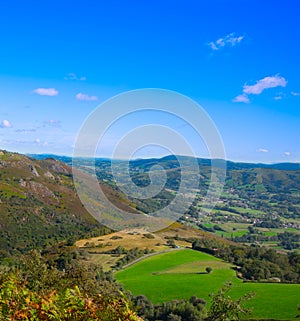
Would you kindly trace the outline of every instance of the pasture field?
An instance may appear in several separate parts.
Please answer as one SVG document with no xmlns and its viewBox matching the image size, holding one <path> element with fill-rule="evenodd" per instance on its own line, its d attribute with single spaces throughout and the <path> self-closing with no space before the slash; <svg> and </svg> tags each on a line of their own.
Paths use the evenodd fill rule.
<svg viewBox="0 0 300 321">
<path fill-rule="evenodd" d="M 153 250 L 159 252 L 169 249 L 164 238 L 141 229 L 133 229 L 131 230 L 126 230 L 104 235 L 100 237 L 95 237 L 87 239 L 83 239 L 76 242 L 76 246 L 81 249 L 85 250 L 85 257 L 86 261 L 94 264 L 101 265 L 104 269 L 106 271 L 110 270 L 120 258 L 121 258 L 125 255 L 116 256 L 109 254 L 105 254 L 105 252 L 110 251 L 120 246 L 121 246 L 128 250 L 137 247 L 141 249 L 146 249 Z M 144 236 L 151 234 L 153 238 L 148 238 Z"/>
<path fill-rule="evenodd" d="M 212 228 L 217 224 L 221 230 L 215 230 L 213 234 L 219 236 L 223 238 L 231 239 L 236 237 L 240 237 L 249 233 L 248 227 L 253 225 L 248 223 L 232 222 L 226 222 L 218 224 L 212 223 L 209 219 L 205 219 L 207 220 L 201 224 L 207 228 Z M 290 227 L 274 228 L 256 227 L 254 226 L 255 229 L 258 230 L 261 236 L 276 236 L 277 234 L 286 232 L 293 233 L 300 235 L 300 230 L 295 228 Z M 281 246 L 280 246 L 278 240 L 274 240 L 270 241 L 260 240 L 259 243 L 267 247 L 271 247 L 283 251 L 288 251 Z M 292 222 L 299 222 L 296 219 Z M 289 220 L 283 220 L 287 222 Z"/>
<path fill-rule="evenodd" d="M 83 262 L 93 263 L 102 266 L 105 271 L 107 271 L 114 267 L 115 263 L 124 255 L 117 256 L 106 253 L 120 246 L 124 247 L 127 250 L 132 249 L 136 247 L 140 249 L 147 249 L 156 252 L 162 252 L 167 251 L 171 248 L 166 244 L 169 237 L 173 238 L 177 235 L 182 239 L 175 241 L 176 245 L 182 247 L 187 247 L 191 246 L 191 243 L 184 241 L 183 238 L 201 238 L 205 237 L 209 239 L 221 239 L 216 236 L 209 233 L 184 226 L 178 223 L 174 223 L 169 227 L 154 233 L 150 233 L 146 230 L 137 228 L 120 231 L 98 237 L 95 237 L 86 239 L 82 239 L 76 242 L 76 246 L 84 253 L 84 258 Z M 231 242 L 225 239 L 221 241 L 227 244 L 231 244 Z"/>
<path fill-rule="evenodd" d="M 300 285 L 296 284 L 260 283 L 245 283 L 240 279 L 238 279 L 231 265 L 208 254 L 187 249 L 184 249 L 156 255 L 139 262 L 115 274 L 117 280 L 122 283 L 125 289 L 130 291 L 136 295 L 143 294 L 149 298 L 153 303 L 160 303 L 176 299 L 187 299 L 194 295 L 203 298 L 209 303 L 209 294 L 215 292 L 223 286 L 228 281 L 232 283 L 232 288 L 230 291 L 231 298 L 237 298 L 249 292 L 254 292 L 255 296 L 246 305 L 254 309 L 251 318 L 262 319 L 287 320 L 295 320 L 299 312 L 297 308 L 300 303 Z M 208 274 L 204 272 L 206 267 L 212 267 L 212 272 Z"/>
</svg>

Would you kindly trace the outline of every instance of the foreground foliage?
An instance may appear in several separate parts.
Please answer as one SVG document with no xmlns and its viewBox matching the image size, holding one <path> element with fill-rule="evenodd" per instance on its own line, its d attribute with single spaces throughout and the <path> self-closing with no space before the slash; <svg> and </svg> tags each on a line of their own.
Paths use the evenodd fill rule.
<svg viewBox="0 0 300 321">
<path fill-rule="evenodd" d="M 78 287 L 68 288 L 61 291 L 53 291 L 48 293 L 31 291 L 27 286 L 25 282 L 20 282 L 15 274 L 10 274 L 1 279 L 0 294 L 0 320 L 48 320 L 61 321 L 68 320 L 78 321 L 84 320 L 107 321 L 128 320 L 136 321 L 141 319 L 130 309 L 129 304 L 125 297 L 121 296 L 114 298 L 112 297 L 108 298 L 101 295 L 94 297 L 90 297 L 85 293 L 80 291 Z"/>
<path fill-rule="evenodd" d="M 109 321 L 125 320 L 132 321 L 140 320 L 136 313 L 132 311 L 132 305 L 122 291 L 119 285 L 115 282 L 111 273 L 104 273 L 101 268 L 94 266 L 84 266 L 79 264 L 74 251 L 61 250 L 57 252 L 53 250 L 50 257 L 48 251 L 43 257 L 39 251 L 32 251 L 28 254 L 19 258 L 16 263 L 9 267 L 2 266 L 2 272 L 0 276 L 0 320 L 27 320 L 82 321 L 94 320 Z"/>
<path fill-rule="evenodd" d="M 48 249 L 43 257 L 39 251 L 33 251 L 19 258 L 16 263 L 11 266 L 0 266 L 0 320 L 43 321 L 143 321 L 200 321 L 225 320 L 229 317 L 232 321 L 241 315 L 245 315 L 250 312 L 242 306 L 248 296 L 234 301 L 228 296 L 229 285 L 225 285 L 217 294 L 212 296 L 212 304 L 208 310 L 205 300 L 193 296 L 188 300 L 175 300 L 154 305 L 143 295 L 135 297 L 129 293 L 125 294 L 110 272 L 105 273 L 102 269 L 95 266 L 80 265 L 73 252 L 65 250 L 56 252 L 52 249 L 51 257 Z"/>
<path fill-rule="evenodd" d="M 230 285 L 228 282 L 225 286 L 216 293 L 211 295 L 212 299 L 212 303 L 209 310 L 208 317 L 206 320 L 210 321 L 219 320 L 240 320 L 241 316 L 251 313 L 251 309 L 248 309 L 244 307 L 243 303 L 251 298 L 255 295 L 252 293 L 247 294 L 241 297 L 236 300 L 232 300 L 228 293 L 230 289 Z"/>
</svg>

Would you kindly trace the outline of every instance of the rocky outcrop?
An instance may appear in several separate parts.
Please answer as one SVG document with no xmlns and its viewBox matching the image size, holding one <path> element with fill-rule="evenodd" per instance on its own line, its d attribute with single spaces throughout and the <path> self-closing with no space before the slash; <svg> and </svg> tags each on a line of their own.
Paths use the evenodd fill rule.
<svg viewBox="0 0 300 321">
<path fill-rule="evenodd" d="M 55 179 L 54 175 L 49 171 L 48 171 L 44 173 L 44 176 L 48 178 Z"/>
<path fill-rule="evenodd" d="M 34 175 L 38 177 L 39 177 L 39 174 L 36 169 L 34 165 L 30 164 L 29 167 L 30 172 Z"/>
<path fill-rule="evenodd" d="M 39 199 L 44 202 L 48 204 L 54 204 L 58 203 L 58 201 L 55 195 L 48 187 L 41 183 L 33 181 L 25 181 L 23 180 L 19 182 L 22 187 L 26 187 L 28 191 L 29 192 L 33 194 Z"/>
</svg>

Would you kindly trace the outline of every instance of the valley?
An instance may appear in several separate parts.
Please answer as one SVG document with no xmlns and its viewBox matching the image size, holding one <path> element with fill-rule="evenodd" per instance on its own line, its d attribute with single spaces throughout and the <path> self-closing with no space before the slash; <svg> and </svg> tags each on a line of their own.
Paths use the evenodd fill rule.
<svg viewBox="0 0 300 321">
<path fill-rule="evenodd" d="M 0 198 L 1 218 L 1 259 L 0 271 L 3 278 L 21 260 L 29 255 L 29 271 L 36 269 L 30 262 L 38 261 L 37 267 L 41 264 L 68 287 L 78 283 L 83 291 L 87 291 L 84 285 L 95 279 L 102 294 L 107 286 L 111 294 L 118 287 L 131 292 L 129 300 L 139 300 L 141 295 L 151 302 L 157 314 L 167 301 L 171 304 L 187 304 L 192 296 L 200 298 L 203 318 L 214 303 L 213 295 L 229 284 L 228 293 L 230 300 L 238 300 L 253 293 L 245 303 L 245 308 L 252 310 L 251 314 L 245 312 L 245 319 L 265 320 L 296 320 L 300 281 L 299 226 L 300 217 L 298 201 L 300 171 L 297 164 L 280 164 L 272 165 L 244 164 L 227 162 L 227 174 L 224 188 L 214 208 L 210 212 L 202 201 L 209 186 L 210 172 L 208 160 L 198 159 L 201 175 L 198 189 L 190 192 L 196 193 L 196 197 L 190 209 L 169 226 L 152 232 L 144 226 L 139 218 L 171 203 L 179 187 L 180 169 L 177 160 L 173 157 L 139 160 L 130 163 L 130 176 L 137 186 L 146 186 L 154 182 L 149 179 L 153 164 L 159 164 L 166 172 L 167 182 L 157 197 L 142 199 L 127 197 L 115 181 L 111 173 L 110 160 L 96 159 L 96 172 L 99 183 L 106 196 L 114 205 L 113 209 L 105 207 L 101 200 L 93 199 L 93 206 L 99 206 L 108 221 L 117 217 L 118 209 L 129 212 L 137 219 L 125 229 L 113 230 L 94 218 L 82 204 L 74 185 L 71 158 L 48 155 L 28 156 L 2 151 L 0 156 L 1 164 Z M 80 170 L 87 181 L 94 164 L 90 159 L 81 159 L 73 170 Z M 55 289 L 58 282 L 44 280 L 44 288 Z M 149 312 L 138 312 L 147 320 L 151 320 Z M 86 189 L 86 195 L 91 201 L 94 193 Z M 124 162 L 118 161 L 117 166 L 124 167 Z M 197 302 L 193 309 L 201 309 Z M 185 157 L 184 161 L 188 164 L 190 159 Z"/>
<path fill-rule="evenodd" d="M 197 194 L 192 205 L 184 215 L 177 213 L 173 214 L 177 221 L 231 240 L 247 244 L 256 243 L 282 250 L 297 250 L 300 246 L 300 207 L 299 202 L 300 194 L 300 164 L 279 164 L 269 165 L 226 162 L 227 171 L 225 184 L 217 202 L 212 210 L 207 210 L 203 200 L 209 187 L 211 170 L 209 160 L 198 159 L 199 169 L 202 177 L 200 181 L 198 191 L 190 191 Z M 127 198 L 134 209 L 147 214 L 160 209 L 171 203 L 178 191 L 181 177 L 179 162 L 175 157 L 167 157 L 159 159 L 134 160 L 130 162 L 130 174 L 133 182 L 141 187 L 150 185 L 149 174 L 154 163 L 166 170 L 167 180 L 165 186 L 156 197 L 147 199 Z M 107 184 L 124 198 L 121 187 L 117 185 L 112 174 L 109 160 L 101 159 L 96 159 L 95 166 L 97 177 L 100 181 Z M 92 160 L 86 159 L 80 162 L 80 168 L 88 173 L 93 164 Z M 188 166 L 190 159 L 186 157 L 182 159 Z M 118 161 L 120 168 L 126 164 Z M 68 164 L 71 160 L 64 159 Z M 176 207 L 171 210 L 177 211 Z"/>
</svg>

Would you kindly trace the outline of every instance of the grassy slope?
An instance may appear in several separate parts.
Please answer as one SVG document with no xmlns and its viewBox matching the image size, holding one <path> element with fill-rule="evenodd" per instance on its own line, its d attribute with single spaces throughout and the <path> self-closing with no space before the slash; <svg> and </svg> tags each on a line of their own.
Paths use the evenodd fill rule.
<svg viewBox="0 0 300 321">
<path fill-rule="evenodd" d="M 158 235 L 152 234 L 154 238 L 148 238 L 143 235 L 150 233 L 145 230 L 139 229 L 133 229 L 131 230 L 125 230 L 98 237 L 91 238 L 87 239 L 83 239 L 76 242 L 76 246 L 80 248 L 85 251 L 85 257 L 86 261 L 101 265 L 104 269 L 106 271 L 110 270 L 120 258 L 124 256 L 124 255 L 117 256 L 109 254 L 104 254 L 103 252 L 111 251 L 111 250 L 121 246 L 128 250 L 137 247 L 140 249 L 146 249 L 153 250 L 157 252 L 168 250 L 170 248 L 165 244 L 166 240 L 162 237 Z M 188 243 L 184 244 L 187 245 Z"/>
<path fill-rule="evenodd" d="M 85 251 L 85 260 L 88 262 L 92 262 L 103 266 L 104 270 L 106 271 L 113 267 L 115 264 L 122 256 L 119 257 L 109 254 L 102 253 L 114 249 L 119 246 L 121 246 L 128 250 L 137 247 L 140 249 L 147 249 L 159 252 L 168 250 L 171 248 L 166 244 L 168 237 L 180 236 L 181 240 L 175 240 L 175 244 L 181 247 L 187 247 L 191 246 L 191 243 L 184 241 L 183 238 L 194 238 L 198 239 L 205 238 L 217 241 L 219 241 L 224 244 L 236 244 L 230 241 L 200 230 L 197 230 L 193 228 L 187 227 L 179 223 L 174 223 L 167 228 L 151 234 L 152 234 L 153 238 L 148 238 L 144 235 L 150 233 L 146 230 L 137 228 L 124 230 L 94 238 L 82 239 L 76 242 L 76 246 Z"/>
<path fill-rule="evenodd" d="M 217 291 L 226 281 L 231 281 L 233 285 L 231 292 L 233 298 L 238 297 L 249 292 L 256 292 L 255 297 L 249 302 L 249 306 L 253 307 L 253 313 L 252 317 L 264 319 L 269 318 L 285 320 L 293 320 L 297 314 L 297 307 L 299 303 L 300 289 L 300 285 L 276 284 L 250 283 L 243 283 L 240 279 L 236 278 L 235 273 L 230 267 L 230 265 L 207 254 L 189 250 L 180 250 L 178 251 L 161 254 L 145 259 L 126 269 L 116 273 L 117 280 L 123 284 L 125 288 L 131 290 L 135 295 L 144 294 L 155 303 L 176 299 L 187 298 L 196 295 L 209 301 L 208 294 Z M 201 274 L 207 266 L 211 266 L 214 270 L 209 274 Z"/>
</svg>

